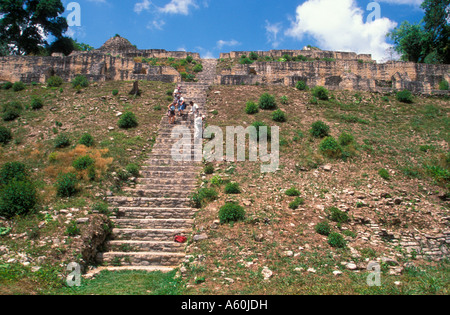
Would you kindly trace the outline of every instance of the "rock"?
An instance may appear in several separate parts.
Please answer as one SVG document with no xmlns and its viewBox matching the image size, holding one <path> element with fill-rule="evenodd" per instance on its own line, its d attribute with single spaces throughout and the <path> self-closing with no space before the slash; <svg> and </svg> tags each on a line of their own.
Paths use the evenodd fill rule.
<svg viewBox="0 0 450 315">
<path fill-rule="evenodd" d="M 291 251 L 286 251 L 282 254 L 286 257 L 291 257 L 295 254 Z"/>
<path fill-rule="evenodd" d="M 119 117 L 123 115 L 123 113 L 122 112 L 118 112 L 117 114 L 116 112 L 116 117 Z"/>
<path fill-rule="evenodd" d="M 307 269 L 307 272 L 312 273 L 316 273 L 317 272 L 316 269 L 312 268 Z"/>
<path fill-rule="evenodd" d="M 273 273 L 269 268 L 265 266 L 262 271 L 261 271 L 265 281 L 269 280 L 272 277 Z"/>
<path fill-rule="evenodd" d="M 323 166 L 323 170 L 327 172 L 331 172 L 332 170 L 332 166 L 329 164 Z"/>
<path fill-rule="evenodd" d="M 200 241 L 208 239 L 208 236 L 205 234 L 201 234 L 199 235 L 195 235 L 193 238 L 194 241 Z"/>
<path fill-rule="evenodd" d="M 383 257 L 382 256 L 381 261 L 384 263 L 389 266 L 397 266 L 400 264 L 397 261 L 391 258 L 387 257 Z"/>
<path fill-rule="evenodd" d="M 295 268 L 294 271 L 298 272 L 302 272 L 306 270 L 305 269 L 301 267 L 297 267 L 299 268 Z"/>
<path fill-rule="evenodd" d="M 31 272 L 34 272 L 32 273 L 39 271 L 41 268 L 42 267 L 34 266 L 32 267 L 31 268 Z"/>
<path fill-rule="evenodd" d="M 358 268 L 356 264 L 352 263 L 348 263 L 346 266 L 347 269 L 350 270 L 357 270 Z"/>
<path fill-rule="evenodd" d="M 255 241 L 258 242 L 263 242 L 264 240 L 264 235 L 262 234 L 258 234 L 260 235 L 255 236 Z"/>
<path fill-rule="evenodd" d="M 342 275 L 343 273 L 340 271 L 333 271 L 333 275 L 338 276 Z"/>
<path fill-rule="evenodd" d="M 89 218 L 79 218 L 81 219 L 77 219 L 76 222 L 78 224 L 83 224 L 89 222 Z"/>
<path fill-rule="evenodd" d="M 231 284 L 234 283 L 234 279 L 230 278 L 225 278 L 223 279 Z"/>
</svg>

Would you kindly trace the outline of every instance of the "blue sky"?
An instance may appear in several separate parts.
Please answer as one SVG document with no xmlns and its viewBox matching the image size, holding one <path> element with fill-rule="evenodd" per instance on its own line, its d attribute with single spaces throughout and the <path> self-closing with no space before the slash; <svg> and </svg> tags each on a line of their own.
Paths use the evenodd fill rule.
<svg viewBox="0 0 450 315">
<path fill-rule="evenodd" d="M 81 9 L 80 26 L 71 26 L 67 35 L 97 48 L 116 33 L 128 39 L 140 49 L 186 50 L 200 53 L 202 57 L 218 57 L 220 52 L 228 52 L 234 50 L 300 49 L 309 44 L 328 50 L 349 51 L 373 54 L 374 58 L 380 61 L 386 56 L 386 51 L 391 44 L 384 35 L 405 20 L 415 23 L 422 19 L 424 13 L 420 8 L 421 0 L 379 0 L 368 8 L 370 0 L 291 0 L 277 1 L 255 0 L 128 0 L 77 0 Z M 65 7 L 73 1 L 63 0 Z M 65 17 L 73 11 L 66 10 Z"/>
</svg>

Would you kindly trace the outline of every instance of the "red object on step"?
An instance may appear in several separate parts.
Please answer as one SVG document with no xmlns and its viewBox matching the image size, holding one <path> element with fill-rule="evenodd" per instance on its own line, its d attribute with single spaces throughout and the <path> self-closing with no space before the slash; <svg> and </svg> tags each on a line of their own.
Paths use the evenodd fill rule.
<svg viewBox="0 0 450 315">
<path fill-rule="evenodd" d="M 187 238 L 183 236 L 176 236 L 175 238 L 175 242 L 180 243 L 185 243 L 187 240 Z"/>
</svg>

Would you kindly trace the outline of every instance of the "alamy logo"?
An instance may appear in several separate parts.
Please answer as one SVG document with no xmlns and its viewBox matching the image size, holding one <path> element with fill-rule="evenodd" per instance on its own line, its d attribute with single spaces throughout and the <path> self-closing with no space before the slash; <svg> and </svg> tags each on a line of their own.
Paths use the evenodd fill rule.
<svg viewBox="0 0 450 315">
<path fill-rule="evenodd" d="M 377 2 L 370 2 L 367 6 L 367 11 L 373 11 L 368 15 L 367 19 L 367 23 L 373 22 L 379 19 L 381 19 L 381 7 L 379 3 Z"/>
<path fill-rule="evenodd" d="M 75 2 L 70 2 L 67 6 L 66 11 L 70 11 L 66 19 L 69 27 L 77 26 L 77 27 L 81 26 L 81 7 L 79 3 Z"/>
<path fill-rule="evenodd" d="M 226 160 L 230 161 L 245 162 L 248 151 L 248 160 L 252 162 L 261 162 L 261 173 L 277 172 L 279 165 L 279 127 L 275 126 L 270 128 L 270 153 L 269 150 L 269 136 L 268 127 L 263 126 L 258 128 L 251 126 L 245 128 L 241 126 L 235 127 L 232 126 L 226 127 L 226 138 L 221 127 L 213 126 L 209 126 L 202 132 L 201 124 L 195 123 L 194 136 L 187 127 L 181 126 L 175 127 L 172 131 L 171 138 L 179 140 L 172 146 L 171 155 L 174 161 L 181 162 L 188 162 L 193 161 L 200 162 L 204 159 L 208 162 L 220 162 L 224 161 L 224 147 L 226 151 Z M 207 139 L 211 139 L 203 148 L 203 138 Z"/>
<path fill-rule="evenodd" d="M 73 262 L 69 264 L 68 265 L 66 270 L 70 272 L 66 278 L 66 282 L 69 287 L 72 287 L 77 286 L 77 287 L 81 286 L 81 268 L 80 264 Z"/>
</svg>

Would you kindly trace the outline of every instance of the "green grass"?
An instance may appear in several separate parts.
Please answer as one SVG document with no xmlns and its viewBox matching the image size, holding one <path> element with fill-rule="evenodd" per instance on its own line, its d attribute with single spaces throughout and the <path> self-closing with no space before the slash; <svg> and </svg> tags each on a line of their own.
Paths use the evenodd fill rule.
<svg viewBox="0 0 450 315">
<path fill-rule="evenodd" d="M 80 287 L 66 287 L 56 290 L 54 294 L 63 295 L 179 295 L 183 294 L 185 285 L 183 281 L 175 278 L 176 270 L 168 273 L 136 271 L 125 271 L 117 272 L 103 271 L 91 280 L 82 280 Z"/>
</svg>

